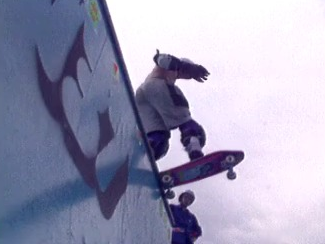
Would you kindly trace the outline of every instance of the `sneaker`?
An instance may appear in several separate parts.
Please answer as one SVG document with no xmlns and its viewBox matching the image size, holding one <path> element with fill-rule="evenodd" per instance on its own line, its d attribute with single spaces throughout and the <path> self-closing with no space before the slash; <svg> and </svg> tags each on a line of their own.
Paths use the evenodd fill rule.
<svg viewBox="0 0 325 244">
<path fill-rule="evenodd" d="M 190 160 L 193 161 L 204 156 L 205 155 L 201 152 L 203 151 L 198 151 L 197 150 L 190 152 L 189 155 Z"/>
<path fill-rule="evenodd" d="M 202 149 L 198 138 L 193 136 L 192 136 L 189 141 L 188 145 L 186 146 L 186 150 L 188 154 L 191 161 L 204 156 L 203 152 L 202 154 Z"/>
</svg>

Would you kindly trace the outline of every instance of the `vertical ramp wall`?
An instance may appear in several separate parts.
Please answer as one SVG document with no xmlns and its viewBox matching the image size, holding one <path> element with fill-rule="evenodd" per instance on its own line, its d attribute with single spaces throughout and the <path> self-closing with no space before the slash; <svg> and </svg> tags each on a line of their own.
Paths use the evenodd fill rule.
<svg viewBox="0 0 325 244">
<path fill-rule="evenodd" d="M 134 105 L 130 99 L 130 86 L 125 68 L 104 1 L 86 0 L 38 0 L 1 1 L 0 13 L 0 168 L 0 243 L 20 244 L 53 243 L 57 244 L 74 243 L 86 244 L 93 243 L 117 244 L 126 243 L 169 243 L 170 235 L 170 225 L 162 199 L 137 127 Z"/>
</svg>

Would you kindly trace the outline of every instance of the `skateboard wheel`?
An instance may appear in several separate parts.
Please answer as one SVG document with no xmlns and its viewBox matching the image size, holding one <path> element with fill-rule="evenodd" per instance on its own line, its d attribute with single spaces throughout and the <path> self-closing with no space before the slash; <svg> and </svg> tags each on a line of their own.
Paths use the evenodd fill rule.
<svg viewBox="0 0 325 244">
<path fill-rule="evenodd" d="M 237 176 L 235 172 L 230 170 L 230 171 L 227 172 L 227 177 L 229 180 L 233 180 L 236 179 Z"/>
<path fill-rule="evenodd" d="M 162 179 L 163 184 L 166 185 L 171 185 L 172 183 L 172 177 L 169 175 L 163 175 L 161 181 Z"/>
<path fill-rule="evenodd" d="M 226 162 L 229 163 L 231 163 L 235 162 L 235 156 L 231 155 L 228 155 L 226 158 Z"/>
<path fill-rule="evenodd" d="M 175 192 L 172 190 L 167 190 L 165 194 L 167 199 L 171 199 L 175 198 Z"/>
</svg>

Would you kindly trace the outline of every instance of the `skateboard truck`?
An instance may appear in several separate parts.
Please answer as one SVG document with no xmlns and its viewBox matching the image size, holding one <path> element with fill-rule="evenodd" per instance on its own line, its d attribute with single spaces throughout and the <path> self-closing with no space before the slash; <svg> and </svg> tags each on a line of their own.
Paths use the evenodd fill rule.
<svg viewBox="0 0 325 244">
<path fill-rule="evenodd" d="M 173 183 L 173 178 L 168 174 L 166 174 L 162 176 L 161 180 L 164 186 L 168 187 L 172 187 Z"/>
<path fill-rule="evenodd" d="M 227 177 L 229 180 L 233 180 L 236 179 L 237 176 L 233 169 L 234 165 L 233 164 L 236 160 L 235 156 L 231 155 L 228 155 L 225 159 L 224 163 L 223 161 L 223 165 L 227 170 L 228 168 Z"/>
<path fill-rule="evenodd" d="M 168 189 L 165 192 L 166 196 L 167 197 L 165 198 L 172 199 L 175 197 L 175 193 L 174 191 L 170 189 L 173 185 L 173 179 L 170 175 L 166 174 L 167 175 L 163 175 L 161 179 L 162 182 L 164 187 L 164 188 Z"/>
<path fill-rule="evenodd" d="M 175 192 L 173 190 L 169 189 L 165 192 L 165 194 L 167 199 L 171 199 L 175 198 Z"/>
</svg>

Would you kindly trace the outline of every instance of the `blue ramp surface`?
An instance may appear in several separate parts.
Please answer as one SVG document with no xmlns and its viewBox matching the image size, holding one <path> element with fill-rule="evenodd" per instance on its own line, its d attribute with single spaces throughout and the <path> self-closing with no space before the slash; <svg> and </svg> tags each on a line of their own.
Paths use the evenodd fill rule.
<svg viewBox="0 0 325 244">
<path fill-rule="evenodd" d="M 0 243 L 24 244 L 39 243 L 106 243 L 170 243 L 170 221 L 166 200 L 161 198 L 161 191 L 155 176 L 157 170 L 146 150 L 148 146 L 146 140 L 142 140 L 142 127 L 135 108 L 131 86 L 106 4 L 102 1 L 88 0 L 46 0 L 42 1 L 31 0 L 27 1 L 5 1 L 0 4 L 0 116 L 0 169 Z"/>
</svg>

